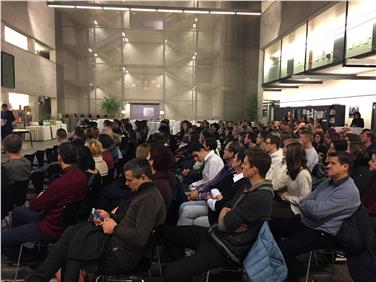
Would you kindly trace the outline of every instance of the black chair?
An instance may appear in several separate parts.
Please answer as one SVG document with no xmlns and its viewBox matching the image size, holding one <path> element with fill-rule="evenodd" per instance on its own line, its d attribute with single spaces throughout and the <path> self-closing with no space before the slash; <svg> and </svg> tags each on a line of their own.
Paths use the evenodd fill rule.
<svg viewBox="0 0 376 282">
<path fill-rule="evenodd" d="M 54 162 L 58 162 L 58 145 L 54 145 L 56 146 L 53 146 L 52 151 L 53 149 L 53 160 Z"/>
<path fill-rule="evenodd" d="M 37 194 L 38 194 L 43 191 L 44 187 L 45 171 L 43 170 L 36 170 L 31 173 L 30 178 L 31 181 Z"/>
<path fill-rule="evenodd" d="M 24 204 L 26 200 L 27 191 L 30 180 L 31 179 L 29 179 L 22 181 L 18 181 L 11 185 L 10 187 L 10 191 L 12 195 L 11 197 L 12 201 L 12 205 L 16 207 L 24 205 Z"/>
<path fill-rule="evenodd" d="M 111 184 L 113 182 L 114 178 L 114 171 L 115 169 L 113 168 L 109 170 L 107 175 L 103 177 L 103 184 L 106 185 Z"/>
<path fill-rule="evenodd" d="M 44 161 L 45 151 L 39 150 L 34 154 L 36 154 L 37 162 L 38 162 L 38 166 L 41 167 L 44 165 Z"/>
<path fill-rule="evenodd" d="M 136 268 L 130 273 L 123 274 L 105 275 L 99 274 L 96 279 L 95 282 L 104 281 L 125 281 L 134 280 L 143 281 L 142 276 L 147 273 L 149 274 L 149 278 L 151 278 L 151 272 L 150 270 L 152 265 L 155 252 L 156 251 L 159 269 L 159 273 L 162 282 L 162 272 L 159 254 L 157 246 L 161 238 L 161 234 L 162 228 L 159 227 L 153 230 L 148 242 L 147 251 L 145 255 L 141 260 Z"/>
<path fill-rule="evenodd" d="M 45 151 L 46 159 L 48 164 L 52 163 L 54 160 L 54 153 L 52 148 L 47 148 Z"/>
<path fill-rule="evenodd" d="M 30 161 L 32 167 L 34 165 L 35 153 L 31 154 L 25 154 L 24 157 Z"/>
</svg>

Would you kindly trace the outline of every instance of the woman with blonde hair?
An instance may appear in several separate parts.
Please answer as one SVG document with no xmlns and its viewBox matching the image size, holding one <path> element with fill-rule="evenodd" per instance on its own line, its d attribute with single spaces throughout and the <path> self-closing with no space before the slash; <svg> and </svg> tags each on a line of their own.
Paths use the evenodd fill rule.
<svg viewBox="0 0 376 282">
<path fill-rule="evenodd" d="M 89 149 L 92 155 L 95 162 L 95 167 L 99 172 L 102 177 L 107 175 L 108 173 L 108 167 L 102 156 L 103 152 L 103 148 L 102 144 L 98 141 L 94 139 L 87 141 L 85 144 Z"/>
</svg>

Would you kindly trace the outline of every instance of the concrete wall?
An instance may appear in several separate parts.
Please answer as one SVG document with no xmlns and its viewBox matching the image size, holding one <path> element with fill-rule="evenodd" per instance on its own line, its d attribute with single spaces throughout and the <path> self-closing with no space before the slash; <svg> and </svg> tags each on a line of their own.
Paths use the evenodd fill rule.
<svg viewBox="0 0 376 282">
<path fill-rule="evenodd" d="M 1 49 L 15 57 L 15 89 L 1 88 L 1 98 L 2 102 L 8 102 L 8 92 L 15 92 L 30 95 L 30 104 L 32 111 L 33 121 L 39 121 L 38 102 L 38 96 L 45 96 L 51 97 L 51 115 L 56 116 L 56 99 L 57 94 L 56 85 L 56 65 L 55 63 L 32 52 L 17 47 L 4 41 L 2 37 L 1 45 Z M 55 49 L 55 14 L 54 10 L 47 7 L 45 2 L 19 2 L 7 1 L 1 3 L 1 16 L 2 20 L 1 25 L 2 34 L 4 34 L 4 26 L 7 25 L 15 30 L 48 46 L 52 49 Z"/>
</svg>

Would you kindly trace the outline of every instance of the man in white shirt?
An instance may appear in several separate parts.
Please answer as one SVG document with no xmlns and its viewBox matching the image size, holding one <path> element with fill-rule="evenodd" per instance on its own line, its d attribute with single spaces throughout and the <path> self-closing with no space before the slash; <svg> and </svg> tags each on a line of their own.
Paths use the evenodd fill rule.
<svg viewBox="0 0 376 282">
<path fill-rule="evenodd" d="M 265 144 L 264 145 L 264 149 L 271 157 L 271 165 L 269 170 L 266 175 L 265 179 L 272 182 L 273 188 L 275 191 L 281 188 L 278 184 L 283 177 L 286 178 L 287 176 L 287 169 L 286 165 L 283 161 L 283 151 L 280 147 L 281 141 L 280 137 L 276 134 L 273 133 L 266 136 Z"/>
<path fill-rule="evenodd" d="M 208 182 L 209 181 L 214 178 L 223 167 L 224 165 L 223 161 L 214 151 L 217 145 L 216 139 L 212 138 L 208 138 L 205 142 L 205 146 L 201 144 L 194 144 L 192 148 L 192 154 L 193 158 L 197 161 L 204 161 L 204 168 L 202 172 L 202 179 L 192 183 L 190 186 L 190 190 L 194 190 L 197 187 Z"/>
<path fill-rule="evenodd" d="M 311 173 L 316 164 L 318 163 L 318 155 L 315 149 L 312 144 L 313 139 L 313 135 L 311 131 L 307 130 L 305 130 L 300 133 L 300 137 L 299 139 L 305 148 L 307 160 L 307 166 Z"/>
</svg>

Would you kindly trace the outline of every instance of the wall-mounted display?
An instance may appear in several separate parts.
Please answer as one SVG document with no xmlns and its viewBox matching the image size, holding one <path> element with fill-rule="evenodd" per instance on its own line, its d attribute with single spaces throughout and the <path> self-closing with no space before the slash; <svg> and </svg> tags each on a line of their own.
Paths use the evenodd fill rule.
<svg viewBox="0 0 376 282">
<path fill-rule="evenodd" d="M 355 57 L 357 57 L 374 52 L 376 53 L 376 6 L 373 0 L 365 0 L 361 1 L 349 1 L 348 4 L 347 20 L 346 35 L 346 51 L 345 58 L 348 59 Z M 373 64 L 376 65 L 376 60 Z"/>
<path fill-rule="evenodd" d="M 282 41 L 278 40 L 270 46 L 269 47 L 265 49 L 264 59 L 264 63 L 263 82 L 265 83 L 280 79 L 280 74 L 281 52 L 281 42 Z"/>
<path fill-rule="evenodd" d="M 340 2 L 315 18 L 308 22 L 308 34 L 307 43 L 306 70 L 314 69 L 316 68 L 334 63 L 340 63 L 343 59 L 344 36 L 346 9 L 346 2 Z"/>
<path fill-rule="evenodd" d="M 305 51 L 306 37 L 307 25 L 305 24 L 291 33 L 286 36 L 282 38 L 282 42 L 281 71 L 281 78 L 287 77 L 304 71 L 305 63 Z"/>
</svg>

